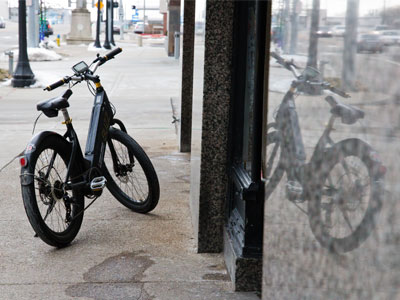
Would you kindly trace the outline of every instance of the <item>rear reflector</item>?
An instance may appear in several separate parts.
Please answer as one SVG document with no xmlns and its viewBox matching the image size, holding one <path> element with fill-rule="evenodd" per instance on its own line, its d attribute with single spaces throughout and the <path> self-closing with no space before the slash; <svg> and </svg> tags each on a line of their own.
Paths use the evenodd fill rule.
<svg viewBox="0 0 400 300">
<path fill-rule="evenodd" d="M 379 172 L 381 175 L 385 175 L 387 171 L 387 169 L 384 165 L 380 165 L 379 168 Z"/>
<path fill-rule="evenodd" d="M 23 156 L 19 158 L 21 159 L 19 160 L 20 162 L 21 167 L 25 167 L 27 165 L 27 161 L 25 157 Z"/>
</svg>

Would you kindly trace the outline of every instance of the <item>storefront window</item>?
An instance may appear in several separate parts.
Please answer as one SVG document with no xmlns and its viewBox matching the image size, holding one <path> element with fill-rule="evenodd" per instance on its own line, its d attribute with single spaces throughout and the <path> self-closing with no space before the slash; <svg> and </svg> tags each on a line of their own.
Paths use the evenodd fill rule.
<svg viewBox="0 0 400 300">
<path fill-rule="evenodd" d="M 264 158 L 263 175 L 266 181 L 265 200 L 263 276 L 263 299 L 327 299 L 394 299 L 399 297 L 400 259 L 400 203 L 398 198 L 400 167 L 398 160 L 400 156 L 400 90 L 398 82 L 400 77 L 400 1 L 337 0 L 333 1 L 273 0 L 269 73 L 267 154 Z"/>
</svg>

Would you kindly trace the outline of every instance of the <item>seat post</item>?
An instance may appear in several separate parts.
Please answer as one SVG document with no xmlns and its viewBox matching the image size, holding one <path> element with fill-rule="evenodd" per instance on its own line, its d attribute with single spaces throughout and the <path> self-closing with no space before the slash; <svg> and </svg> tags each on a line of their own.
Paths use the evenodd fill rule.
<svg viewBox="0 0 400 300">
<path fill-rule="evenodd" d="M 62 124 L 66 124 L 67 125 L 72 123 L 72 119 L 70 117 L 67 109 L 66 108 L 62 108 L 61 111 L 63 114 L 64 118 L 64 122 L 62 122 Z"/>
</svg>

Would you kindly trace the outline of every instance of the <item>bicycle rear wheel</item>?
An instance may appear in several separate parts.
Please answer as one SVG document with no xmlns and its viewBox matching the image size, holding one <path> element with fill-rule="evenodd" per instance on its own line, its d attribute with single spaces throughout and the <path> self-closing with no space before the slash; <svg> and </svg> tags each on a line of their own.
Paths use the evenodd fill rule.
<svg viewBox="0 0 400 300">
<path fill-rule="evenodd" d="M 374 159 L 375 153 L 369 145 L 358 139 L 348 139 L 335 144 L 326 154 L 320 168 L 321 173 L 315 176 L 314 180 L 319 177 L 317 192 L 314 192 L 308 204 L 309 220 L 312 231 L 322 246 L 334 252 L 342 253 L 350 251 L 360 246 L 367 238 L 375 226 L 376 218 L 382 206 L 383 192 L 383 174 L 380 168 L 381 164 Z"/>
<path fill-rule="evenodd" d="M 107 143 L 104 160 L 106 166 L 105 175 L 107 182 L 107 187 L 111 193 L 121 204 L 134 211 L 140 213 L 146 213 L 154 209 L 158 203 L 160 191 L 158 178 L 154 168 L 150 160 L 144 151 L 136 141 L 127 134 L 120 130 L 114 128 L 110 128 L 109 135 L 109 139 Z"/>
<path fill-rule="evenodd" d="M 24 205 L 28 218 L 35 232 L 43 241 L 52 246 L 59 247 L 65 247 L 75 238 L 81 226 L 83 218 L 84 196 L 79 190 L 75 189 L 67 191 L 64 187 L 64 182 L 70 157 L 71 148 L 67 142 L 58 136 L 46 136 L 40 143 L 30 157 L 29 163 L 26 167 L 22 169 L 22 174 L 32 174 L 33 178 L 32 183 L 25 185 L 21 184 Z M 78 170 L 73 164 L 70 172 L 72 178 L 78 175 Z"/>
</svg>

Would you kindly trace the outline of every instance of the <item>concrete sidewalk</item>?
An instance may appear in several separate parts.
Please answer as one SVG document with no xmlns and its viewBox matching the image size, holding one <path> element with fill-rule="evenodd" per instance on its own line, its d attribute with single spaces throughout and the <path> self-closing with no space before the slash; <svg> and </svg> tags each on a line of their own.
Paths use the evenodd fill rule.
<svg viewBox="0 0 400 300">
<path fill-rule="evenodd" d="M 177 140 L 169 98 L 179 96 L 180 70 L 178 61 L 167 57 L 162 44 L 150 43 L 141 48 L 127 42 L 120 44 L 125 50 L 115 59 L 101 67 L 98 72 L 110 99 L 117 109 L 116 117 L 124 121 L 130 134 L 141 144 L 150 157 L 158 173 L 161 190 L 160 203 L 154 211 L 146 215 L 133 213 L 121 205 L 106 191 L 85 214 L 82 227 L 75 241 L 67 248 L 58 250 L 48 246 L 36 238 L 25 214 L 20 191 L 18 163 L 14 161 L 0 173 L 0 211 L 0 234 L 2 238 L 0 245 L 0 299 L 7 299 L 178 299 L 259 299 L 254 293 L 234 293 L 221 254 L 196 254 L 189 211 L 190 169 L 190 155 L 178 153 Z M 33 123 L 37 115 L 36 102 L 62 94 L 64 88 L 48 93 L 39 88 L 15 89 L 9 86 L 0 86 L 0 102 L 1 106 L 0 125 L 1 148 L 0 155 L 0 168 L 20 152 L 31 138 Z M 82 60 L 89 62 L 95 57 L 95 52 L 89 52 L 86 47 L 74 46 L 64 46 L 57 51 L 65 56 L 62 61 L 31 63 L 32 72 L 58 78 L 71 74 L 71 65 Z M 93 98 L 85 84 L 73 88 L 69 111 L 84 148 Z M 43 116 L 38 122 L 36 131 L 51 130 L 62 132 L 61 118 L 49 119 Z"/>
</svg>

